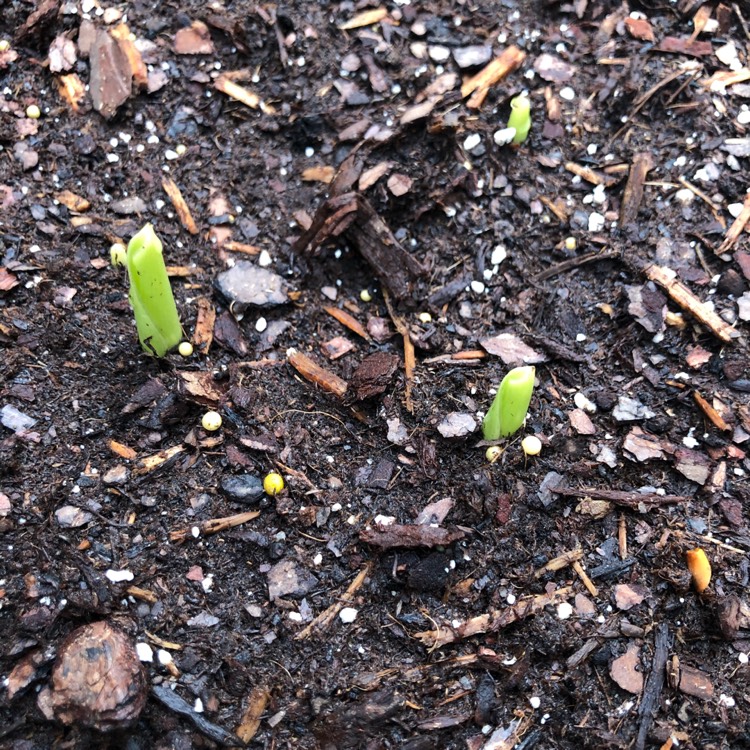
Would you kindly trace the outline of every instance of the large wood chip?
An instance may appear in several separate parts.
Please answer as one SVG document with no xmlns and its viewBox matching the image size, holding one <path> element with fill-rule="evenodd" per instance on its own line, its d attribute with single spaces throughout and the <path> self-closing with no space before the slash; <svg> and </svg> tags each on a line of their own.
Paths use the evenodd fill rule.
<svg viewBox="0 0 750 750">
<path fill-rule="evenodd" d="M 124 22 L 112 29 L 111 34 L 117 41 L 128 61 L 132 76 L 134 82 L 139 89 L 146 89 L 148 86 L 148 71 L 140 53 L 133 40 L 133 36 L 129 28 Z"/>
<path fill-rule="evenodd" d="M 207 354 L 213 340 L 213 332 L 216 319 L 216 310 L 210 298 L 202 297 L 197 300 L 197 315 L 195 329 L 193 335 L 193 342 L 195 346 L 201 349 L 203 354 Z"/>
<path fill-rule="evenodd" d="M 246 744 L 250 742 L 257 732 L 260 726 L 261 718 L 267 706 L 270 696 L 270 692 L 264 687 L 257 687 L 252 690 L 248 699 L 248 704 L 242 718 L 241 722 L 236 731 L 236 735 Z"/>
<path fill-rule="evenodd" d="M 360 534 L 360 539 L 364 542 L 383 549 L 398 548 L 411 548 L 443 546 L 463 538 L 467 535 L 463 530 L 456 528 L 445 528 L 422 524 L 412 524 L 406 525 L 393 524 L 363 530 Z"/>
<path fill-rule="evenodd" d="M 352 315 L 341 309 L 331 306 L 323 306 L 324 311 L 354 333 L 355 333 L 370 342 L 371 338 L 364 327 Z"/>
<path fill-rule="evenodd" d="M 126 55 L 117 41 L 105 29 L 97 29 L 90 52 L 90 81 L 89 86 L 94 108 L 98 112 L 107 119 L 113 118 L 118 109 L 131 95 L 132 83 L 132 74 L 130 64 Z"/>
<path fill-rule="evenodd" d="M 622 200 L 619 221 L 619 226 L 622 228 L 633 224 L 637 219 L 638 212 L 642 201 L 644 184 L 648 173 L 654 166 L 652 155 L 648 152 L 642 152 L 635 155 L 624 192 Z"/>
</svg>

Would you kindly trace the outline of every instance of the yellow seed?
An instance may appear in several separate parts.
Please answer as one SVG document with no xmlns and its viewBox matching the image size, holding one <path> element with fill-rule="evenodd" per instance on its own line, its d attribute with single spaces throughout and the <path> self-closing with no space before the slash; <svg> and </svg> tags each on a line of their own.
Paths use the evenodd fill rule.
<svg viewBox="0 0 750 750">
<path fill-rule="evenodd" d="M 26 116 L 31 119 L 39 119 L 41 115 L 40 109 L 37 105 L 33 104 L 26 107 Z"/>
<path fill-rule="evenodd" d="M 430 323 L 432 321 L 432 317 L 430 313 L 428 312 L 423 312 L 418 315 L 418 319 L 419 319 L 421 323 L 426 324 Z"/>
<path fill-rule="evenodd" d="M 3 39 L 1 40 L 0 41 L 0 53 L 6 52 L 10 47 L 10 43 L 7 39 Z"/>
<path fill-rule="evenodd" d="M 179 354 L 184 357 L 190 357 L 193 353 L 194 349 L 192 344 L 188 341 L 184 341 L 179 344 L 178 349 Z"/>
<path fill-rule="evenodd" d="M 702 593 L 708 586 L 710 582 L 712 573 L 711 566 L 705 552 L 702 548 L 697 548 L 686 552 L 686 557 L 687 565 L 692 577 L 694 587 L 698 593 Z"/>
<path fill-rule="evenodd" d="M 178 144 L 175 149 L 175 152 L 180 156 L 182 156 L 186 151 L 187 150 L 185 145 L 183 144 Z"/>
<path fill-rule="evenodd" d="M 207 431 L 216 431 L 221 427 L 222 421 L 221 415 L 215 411 L 208 411 L 203 416 L 201 421 L 203 428 Z"/>
<path fill-rule="evenodd" d="M 499 459 L 502 454 L 502 449 L 498 446 L 489 446 L 486 451 L 485 456 L 488 462 L 493 463 Z"/>
<path fill-rule="evenodd" d="M 521 443 L 521 446 L 524 452 L 528 456 L 537 456 L 541 451 L 542 447 L 542 443 L 540 439 L 532 434 L 524 438 Z"/>
<path fill-rule="evenodd" d="M 565 239 L 565 247 L 568 251 L 572 251 L 576 249 L 577 245 L 577 241 L 575 237 L 570 236 Z"/>
<path fill-rule="evenodd" d="M 360 297 L 361 301 L 367 303 L 372 301 L 372 296 L 369 290 L 367 289 L 363 289 L 360 293 Z"/>
<path fill-rule="evenodd" d="M 110 254 L 111 264 L 116 267 L 119 266 L 124 266 L 126 263 L 126 249 L 124 245 L 120 243 L 114 243 L 110 249 Z"/>
<path fill-rule="evenodd" d="M 285 484 L 282 476 L 275 472 L 270 472 L 264 479 L 263 484 L 264 490 L 268 495 L 275 496 L 284 490 Z"/>
</svg>

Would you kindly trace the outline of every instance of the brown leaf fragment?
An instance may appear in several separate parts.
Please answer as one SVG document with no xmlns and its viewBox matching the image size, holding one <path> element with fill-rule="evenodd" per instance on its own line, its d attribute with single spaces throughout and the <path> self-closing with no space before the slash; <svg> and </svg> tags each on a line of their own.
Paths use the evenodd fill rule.
<svg viewBox="0 0 750 750">
<path fill-rule="evenodd" d="M 0 291 L 8 291 L 16 286 L 20 283 L 17 277 L 11 273 L 4 267 L 0 267 Z"/>
<path fill-rule="evenodd" d="M 392 524 L 387 526 L 378 526 L 374 528 L 368 528 L 360 532 L 360 539 L 364 542 L 383 549 L 400 548 L 410 548 L 443 546 L 463 538 L 467 535 L 463 530 L 451 527 L 445 528 L 422 524 L 412 524 L 406 525 Z"/>
<path fill-rule="evenodd" d="M 130 97 L 132 88 L 132 75 L 129 60 L 116 40 L 104 29 L 97 29 L 94 38 L 90 52 L 90 81 L 89 86 L 94 109 L 107 119 L 113 118 L 119 107 Z"/>
<path fill-rule="evenodd" d="M 167 176 L 162 179 L 162 187 L 169 197 L 177 213 L 181 223 L 186 230 L 192 234 L 197 234 L 199 230 L 195 223 L 190 210 L 182 195 L 181 191 L 173 180 Z"/>
<path fill-rule="evenodd" d="M 560 83 L 566 82 L 572 79 L 576 71 L 576 67 L 573 65 L 564 61 L 560 58 L 548 53 L 542 53 L 534 62 L 534 70 L 546 81 Z"/>
<path fill-rule="evenodd" d="M 203 371 L 176 371 L 175 374 L 178 379 L 178 384 L 181 392 L 187 399 L 206 406 L 215 406 L 220 402 L 223 397 L 224 393 L 223 389 L 220 385 L 220 381 L 215 380 L 211 372 Z"/>
<path fill-rule="evenodd" d="M 349 383 L 349 388 L 356 400 L 363 400 L 381 394 L 387 389 L 394 374 L 399 366 L 400 360 L 397 355 L 384 352 L 377 352 L 366 357 L 355 370 Z"/>
<path fill-rule="evenodd" d="M 610 668 L 610 676 L 622 689 L 636 695 L 640 695 L 643 689 L 644 681 L 644 675 L 637 669 L 640 665 L 640 649 L 637 644 L 632 643 L 624 654 L 613 661 Z"/>
<path fill-rule="evenodd" d="M 511 367 L 543 363 L 547 360 L 546 356 L 524 343 L 519 337 L 512 333 L 502 333 L 492 337 L 480 340 L 481 346 L 490 354 L 500 357 L 505 364 Z"/>
<path fill-rule="evenodd" d="M 240 725 L 236 728 L 236 735 L 246 744 L 251 741 L 259 729 L 261 718 L 267 706 L 270 696 L 270 692 L 264 687 L 256 687 L 251 692 L 248 698 L 248 705 L 242 717 Z"/>
<path fill-rule="evenodd" d="M 320 182 L 326 184 L 330 184 L 334 178 L 336 170 L 333 166 L 313 166 L 304 169 L 301 175 L 301 179 L 304 181 L 313 182 Z"/>
<path fill-rule="evenodd" d="M 214 54 L 214 47 L 211 38 L 210 32 L 206 24 L 200 21 L 193 21 L 189 27 L 185 27 L 178 30 L 175 35 L 174 44 L 174 49 L 177 54 L 184 55 L 210 55 Z"/>
<path fill-rule="evenodd" d="M 623 450 L 631 457 L 637 461 L 642 462 L 654 459 L 663 459 L 665 455 L 660 442 L 658 438 L 645 432 L 640 427 L 634 427 L 628 434 L 623 443 Z"/>
<path fill-rule="evenodd" d="M 333 394 L 340 398 L 346 393 L 348 386 L 347 382 L 314 362 L 311 358 L 295 349 L 292 348 L 287 351 L 287 359 L 292 366 L 304 378 L 310 382 L 318 386 L 323 390 Z"/>
<path fill-rule="evenodd" d="M 639 40 L 644 41 L 654 42 L 655 38 L 652 26 L 647 19 L 627 17 L 624 21 L 627 30 L 632 37 Z"/>
<path fill-rule="evenodd" d="M 708 674 L 696 668 L 681 664 L 680 667 L 679 690 L 683 693 L 704 700 L 708 700 L 712 698 L 714 694 L 713 684 Z"/>
<path fill-rule="evenodd" d="M 379 179 L 390 171 L 394 165 L 394 162 L 390 161 L 382 161 L 372 167 L 362 172 L 358 182 L 358 188 L 360 191 L 364 191 L 377 182 Z"/>
<path fill-rule="evenodd" d="M 51 706 L 57 719 L 67 725 L 77 724 L 106 732 L 127 727 L 137 719 L 145 704 L 148 694 L 144 670 L 129 638 L 120 630 L 103 621 L 98 621 L 81 627 L 71 633 L 60 649 L 51 677 Z"/>
<path fill-rule="evenodd" d="M 466 105 L 471 109 L 477 109 L 481 107 L 491 87 L 502 81 L 505 77 L 516 70 L 522 64 L 527 54 L 513 44 L 507 48 L 497 57 L 491 61 L 475 75 L 464 81 L 461 88 L 461 96 L 466 97 L 471 95 Z"/>
<path fill-rule="evenodd" d="M 696 40 L 686 37 L 681 38 L 669 36 L 663 39 L 657 46 L 652 49 L 657 52 L 661 52 L 679 54 L 683 54 L 695 57 L 703 57 L 713 54 L 713 45 L 709 42 Z"/>
</svg>

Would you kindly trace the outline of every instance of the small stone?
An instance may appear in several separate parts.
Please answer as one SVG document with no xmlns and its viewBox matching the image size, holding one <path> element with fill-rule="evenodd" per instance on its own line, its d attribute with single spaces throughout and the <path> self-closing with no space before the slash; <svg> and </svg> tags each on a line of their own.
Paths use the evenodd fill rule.
<svg viewBox="0 0 750 750">
<path fill-rule="evenodd" d="M 342 622 L 346 624 L 353 623 L 356 619 L 358 615 L 358 610 L 354 608 L 350 607 L 345 607 L 340 611 L 339 616 Z"/>
<path fill-rule="evenodd" d="M 145 201 L 139 197 L 130 197 L 115 201 L 110 204 L 110 208 L 116 213 L 122 215 L 127 215 L 140 214 L 146 211 L 147 207 Z"/>
<path fill-rule="evenodd" d="M 186 624 L 190 627 L 214 627 L 220 623 L 219 618 L 206 612 L 202 612 L 197 615 L 187 620 Z"/>
<path fill-rule="evenodd" d="M 110 486 L 115 485 L 120 485 L 126 483 L 128 478 L 129 473 L 127 467 L 123 465 L 117 465 L 106 472 L 102 477 L 102 482 L 106 485 Z"/>
<path fill-rule="evenodd" d="M 458 412 L 453 412 L 446 415 L 437 427 L 438 432 L 445 438 L 453 438 L 464 437 L 474 432 L 477 428 L 477 422 L 471 414 Z"/>
<path fill-rule="evenodd" d="M 453 57 L 458 67 L 463 69 L 480 66 L 486 64 L 492 58 L 492 49 L 491 45 L 470 45 L 453 49 Z"/>
<path fill-rule="evenodd" d="M 612 414 L 615 420 L 619 422 L 634 421 L 653 418 L 655 414 L 652 410 L 637 400 L 624 395 L 619 397 L 617 404 L 613 410 Z"/>
<path fill-rule="evenodd" d="M 305 568 L 294 561 L 286 559 L 276 564 L 268 571 L 268 583 L 269 597 L 272 601 L 280 598 L 289 597 L 301 598 L 310 592 L 318 583 L 318 579 Z"/>
<path fill-rule="evenodd" d="M 646 591 L 643 587 L 636 584 L 619 584 L 614 587 L 615 604 L 619 609 L 625 611 L 629 610 L 638 605 L 643 601 L 646 595 Z"/>
<path fill-rule="evenodd" d="M 644 680 L 643 673 L 636 670 L 640 665 L 640 650 L 637 644 L 633 643 L 623 655 L 614 660 L 610 668 L 610 675 L 615 682 L 624 690 L 633 694 L 638 695 L 642 692 Z"/>
<path fill-rule="evenodd" d="M 153 651 L 149 644 L 144 642 L 140 642 L 136 644 L 136 653 L 140 661 L 149 663 L 153 662 Z"/>
<path fill-rule="evenodd" d="M 557 607 L 557 613 L 558 619 L 563 620 L 569 619 L 573 613 L 573 607 L 570 603 L 566 602 L 561 602 Z"/>
<path fill-rule="evenodd" d="M 282 277 L 271 271 L 260 267 L 249 261 L 238 261 L 233 268 L 219 274 L 215 283 L 218 290 L 230 303 L 235 303 L 235 308 L 239 312 L 243 306 L 269 307 L 286 303 L 288 299 L 285 282 Z"/>
<path fill-rule="evenodd" d="M 247 474 L 241 474 L 222 478 L 220 485 L 222 490 L 232 499 L 241 502 L 248 503 L 256 501 L 262 498 L 264 494 L 263 482 L 258 476 Z"/>
<path fill-rule="evenodd" d="M 65 505 L 55 511 L 55 517 L 58 524 L 64 528 L 78 528 L 90 522 L 94 518 L 92 514 L 77 507 L 70 505 Z"/>
<path fill-rule="evenodd" d="M 113 583 L 118 583 L 132 581 L 134 578 L 134 574 L 129 570 L 118 570 L 108 569 L 104 575 Z"/>
</svg>

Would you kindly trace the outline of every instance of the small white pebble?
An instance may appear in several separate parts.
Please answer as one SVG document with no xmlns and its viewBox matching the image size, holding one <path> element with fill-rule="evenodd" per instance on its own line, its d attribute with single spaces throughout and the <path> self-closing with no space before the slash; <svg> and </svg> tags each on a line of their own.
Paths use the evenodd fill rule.
<svg viewBox="0 0 750 750">
<path fill-rule="evenodd" d="M 302 621 L 302 615 L 298 612 L 292 611 L 288 613 L 288 618 L 294 622 L 301 623 Z"/>
<path fill-rule="evenodd" d="M 331 512 L 339 512 L 343 509 L 341 503 L 336 502 L 330 508 Z"/>
<path fill-rule="evenodd" d="M 565 620 L 570 618 L 573 612 L 573 608 L 571 604 L 567 602 L 561 602 L 557 608 L 557 615 L 560 620 Z"/>
<path fill-rule="evenodd" d="M 572 101 L 576 95 L 574 90 L 570 87 L 564 87 L 560 92 L 560 98 L 566 101 Z"/>
<path fill-rule="evenodd" d="M 129 570 L 118 570 L 108 569 L 105 574 L 106 576 L 111 582 L 116 583 L 128 581 L 132 581 L 135 575 Z"/>
<path fill-rule="evenodd" d="M 739 656 L 738 654 L 738 659 L 741 664 L 747 664 L 749 660 L 748 654 L 743 652 L 740 652 Z"/>
<path fill-rule="evenodd" d="M 516 596 L 514 594 L 510 593 L 506 596 L 506 602 L 511 606 L 515 604 L 517 600 Z"/>
<path fill-rule="evenodd" d="M 394 524 L 397 519 L 393 516 L 388 516 L 381 514 L 379 514 L 374 517 L 373 521 L 376 525 L 381 526 L 388 526 Z"/>
<path fill-rule="evenodd" d="M 350 607 L 344 607 L 339 614 L 340 619 L 343 623 L 348 624 L 353 623 L 356 619 L 358 615 L 358 610 L 354 608 Z"/>
<path fill-rule="evenodd" d="M 574 402 L 577 408 L 581 409 L 589 413 L 595 413 L 597 409 L 596 405 L 591 401 L 581 392 L 577 392 L 574 397 Z"/>
<path fill-rule="evenodd" d="M 138 659 L 142 662 L 153 662 L 153 651 L 151 647 L 147 643 L 143 642 L 136 643 L 136 652 Z"/>
<path fill-rule="evenodd" d="M 432 321 L 432 317 L 430 313 L 428 312 L 421 312 L 423 313 L 419 313 L 418 318 L 421 323 L 426 324 L 431 323 Z"/>
<path fill-rule="evenodd" d="M 186 152 L 187 148 L 184 144 L 178 144 L 175 149 L 175 151 L 178 156 L 182 156 Z"/>
<path fill-rule="evenodd" d="M 201 582 L 201 586 L 205 592 L 210 592 L 213 586 L 214 581 L 213 574 L 210 574 L 205 576 Z"/>
<path fill-rule="evenodd" d="M 750 110 L 743 110 L 738 113 L 737 120 L 738 124 L 745 125 L 750 123 Z"/>
<path fill-rule="evenodd" d="M 159 649 L 157 652 L 157 658 L 159 663 L 163 666 L 169 665 L 173 661 L 172 657 L 170 653 L 164 649 Z"/>
<path fill-rule="evenodd" d="M 194 538 L 198 538 L 200 535 L 200 528 L 197 526 L 195 526 L 191 528 L 191 533 Z"/>
<path fill-rule="evenodd" d="M 594 211 L 589 217 L 588 222 L 588 230 L 591 232 L 597 232 L 602 230 L 605 224 L 605 219 L 603 215 Z"/>
<path fill-rule="evenodd" d="M 266 319 L 263 317 L 261 317 L 256 321 L 255 328 L 257 332 L 262 332 L 266 330 L 268 324 Z"/>
<path fill-rule="evenodd" d="M 740 214 L 742 210 L 744 203 L 732 203 L 727 206 L 727 210 L 733 218 L 737 218 Z"/>
<path fill-rule="evenodd" d="M 508 127 L 497 131 L 493 135 L 494 142 L 499 146 L 504 146 L 512 142 L 516 134 L 516 128 L 512 127 Z"/>
<path fill-rule="evenodd" d="M 476 148 L 481 144 L 481 136 L 477 133 L 473 133 L 468 136 L 465 140 L 463 146 L 466 151 L 471 151 Z"/>
<path fill-rule="evenodd" d="M 258 265 L 262 267 L 267 267 L 271 265 L 273 261 L 270 255 L 267 250 L 262 250 L 258 258 Z"/>
<path fill-rule="evenodd" d="M 507 252 L 505 246 L 499 243 L 493 250 L 491 255 L 490 262 L 493 266 L 501 264 L 507 257 Z"/>
<path fill-rule="evenodd" d="M 580 333 L 576 335 L 576 341 L 580 343 L 586 341 L 587 337 L 584 333 Z"/>
<path fill-rule="evenodd" d="M 722 693 L 719 698 L 719 705 L 728 708 L 733 708 L 736 704 L 735 699 L 732 697 Z"/>
<path fill-rule="evenodd" d="M 167 150 L 166 150 L 164 155 L 167 161 L 175 160 L 179 158 L 179 155 L 175 150 L 169 149 Z"/>
<path fill-rule="evenodd" d="M 318 566 L 322 563 L 323 559 L 322 553 L 318 552 L 313 559 L 313 561 L 314 565 Z"/>
<path fill-rule="evenodd" d="M 106 158 L 108 163 L 115 163 L 119 162 L 119 157 L 117 154 L 109 153 L 106 156 Z"/>
<path fill-rule="evenodd" d="M 201 699 L 200 698 L 196 698 L 194 704 L 194 709 L 195 713 L 203 713 L 204 709 L 203 703 Z"/>
<path fill-rule="evenodd" d="M 529 702 L 532 708 L 534 709 L 538 709 L 541 705 L 541 701 L 539 697 L 537 696 L 533 696 L 529 698 Z"/>
<path fill-rule="evenodd" d="M 477 280 L 473 280 L 470 285 L 472 291 L 478 294 L 484 293 L 485 289 L 485 284 L 481 281 Z"/>
</svg>

